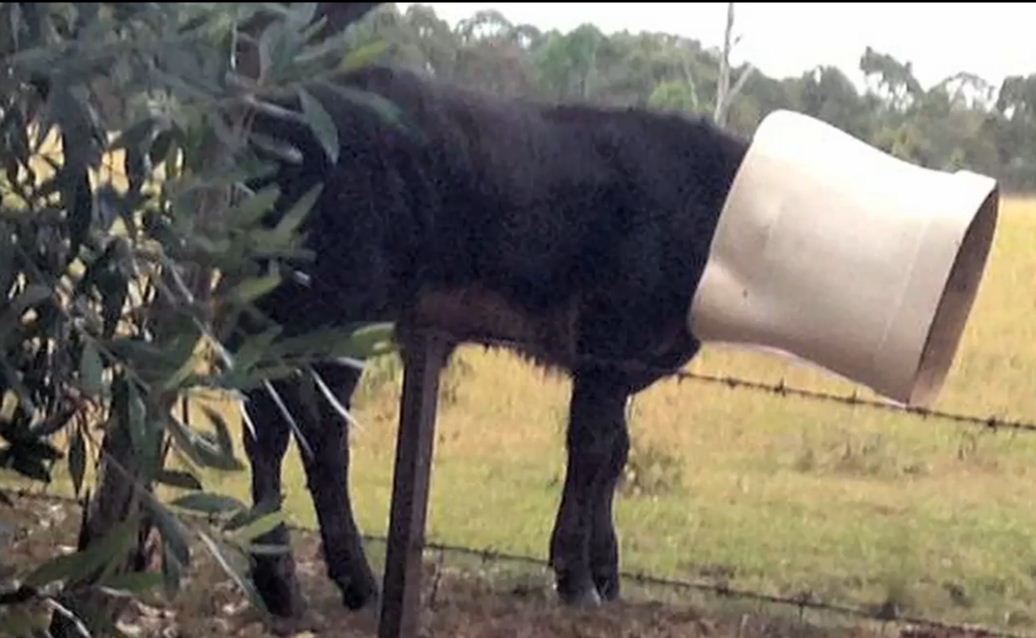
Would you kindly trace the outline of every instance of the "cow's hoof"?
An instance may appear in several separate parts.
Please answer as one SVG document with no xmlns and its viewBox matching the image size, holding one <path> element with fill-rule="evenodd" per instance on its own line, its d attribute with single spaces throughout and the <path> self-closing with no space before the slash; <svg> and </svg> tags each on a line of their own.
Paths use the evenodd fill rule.
<svg viewBox="0 0 1036 638">
<path fill-rule="evenodd" d="M 290 569 L 290 565 L 282 563 L 274 565 L 260 564 L 260 568 L 253 571 L 252 577 L 257 591 L 269 613 L 275 617 L 283 619 L 300 619 L 305 613 L 305 602 L 301 594 L 298 583 Z"/>
<path fill-rule="evenodd" d="M 589 575 L 584 578 L 575 579 L 563 576 L 559 577 L 557 583 L 557 593 L 562 603 L 566 606 L 578 609 L 587 609 L 599 607 L 602 602 L 601 597 Z"/>
<path fill-rule="evenodd" d="M 615 602 L 619 600 L 620 596 L 620 577 L 616 571 L 611 571 L 605 574 L 594 574 L 594 581 L 596 589 L 602 601 L 606 603 Z"/>
<path fill-rule="evenodd" d="M 371 609 L 380 609 L 380 597 L 377 588 L 371 585 L 363 586 L 350 586 L 342 588 L 342 597 L 344 606 L 352 611 L 361 612 Z"/>
</svg>

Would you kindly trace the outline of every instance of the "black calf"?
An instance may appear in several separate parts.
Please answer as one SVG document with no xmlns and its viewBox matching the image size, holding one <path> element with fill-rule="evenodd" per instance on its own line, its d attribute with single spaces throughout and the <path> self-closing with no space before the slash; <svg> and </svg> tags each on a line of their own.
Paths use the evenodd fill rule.
<svg viewBox="0 0 1036 638">
<path fill-rule="evenodd" d="M 619 596 L 618 554 L 611 510 L 616 483 L 626 461 L 629 442 L 623 410 L 629 396 L 653 384 L 662 374 L 629 372 L 626 366 L 581 363 L 591 358 L 644 364 L 655 369 L 676 370 L 692 358 L 700 345 L 685 327 L 689 303 L 702 273 L 722 205 L 747 144 L 701 121 L 643 110 L 542 105 L 494 98 L 386 68 L 372 68 L 341 77 L 336 87 L 378 93 L 400 109 L 404 129 L 328 86 L 310 87 L 337 123 L 341 144 L 340 160 L 333 166 L 305 127 L 263 116 L 255 124 L 267 134 L 290 140 L 302 153 L 301 163 L 283 162 L 274 178 L 282 190 L 281 211 L 320 181 L 325 185 L 306 231 L 317 260 L 306 269 L 309 283 L 287 282 L 263 301 L 264 311 L 292 333 L 338 322 L 395 321 L 400 345 L 406 349 L 408 332 L 423 326 L 444 329 L 464 341 L 486 336 L 531 344 L 526 356 L 573 374 L 566 482 L 550 548 L 561 598 L 572 603 L 590 603 Z M 318 511 L 328 571 L 352 609 L 374 602 L 377 592 L 350 508 L 345 424 L 329 405 L 310 415 L 297 398 L 298 389 L 281 383 L 279 389 L 313 447 L 314 457 L 306 460 L 307 483 Z M 280 496 L 280 464 L 288 441 L 287 423 L 269 397 L 262 391 L 252 394 L 249 409 L 258 430 L 258 441 L 246 440 L 253 471 L 253 496 L 257 502 Z M 298 610 L 290 558 L 257 557 L 256 573 L 262 596 L 281 614 Z M 322 370 L 346 405 L 358 379 L 354 371 L 329 365 Z M 286 531 L 276 530 L 270 539 L 287 540 Z"/>
</svg>

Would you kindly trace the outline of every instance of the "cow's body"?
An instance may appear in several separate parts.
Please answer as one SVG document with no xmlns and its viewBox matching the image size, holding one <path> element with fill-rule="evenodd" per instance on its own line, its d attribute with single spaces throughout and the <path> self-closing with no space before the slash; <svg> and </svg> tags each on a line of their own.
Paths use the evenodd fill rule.
<svg viewBox="0 0 1036 638">
<path fill-rule="evenodd" d="M 406 361 L 407 334 L 420 325 L 441 329 L 464 341 L 485 336 L 531 344 L 525 355 L 572 374 L 567 477 L 550 549 L 561 597 L 567 601 L 583 602 L 618 596 L 617 553 L 611 510 L 614 489 L 629 451 L 624 411 L 627 398 L 665 375 L 592 360 L 635 362 L 653 370 L 674 370 L 689 361 L 700 345 L 687 331 L 687 313 L 726 194 L 748 145 L 700 121 L 640 110 L 543 105 L 489 97 L 399 71 L 373 67 L 339 80 L 344 86 L 380 94 L 400 108 L 410 132 L 399 129 L 374 112 L 319 86 L 311 88 L 337 123 L 341 145 L 339 164 L 331 166 L 315 138 L 303 127 L 264 117 L 255 122 L 261 130 L 292 140 L 305 158 L 300 165 L 283 164 L 277 179 L 288 205 L 320 181 L 324 189 L 306 229 L 317 261 L 304 269 L 309 283 L 288 282 L 263 301 L 262 308 L 289 331 L 298 332 L 337 322 L 394 321 Z M 320 522 L 328 568 L 352 608 L 372 602 L 376 589 L 349 506 L 347 479 L 348 452 L 344 425 L 328 404 L 320 417 L 301 423 L 316 454 L 305 465 Z M 280 465 L 288 440 L 288 425 L 265 392 L 252 395 L 249 409 L 258 431 L 258 441 L 246 436 L 256 501 L 280 493 Z M 268 604 L 283 613 L 294 612 L 289 560 L 259 557 L 255 577 Z M 347 403 L 359 377 L 354 369 L 329 365 L 320 370 Z M 297 415 L 305 412 L 292 388 L 281 383 L 280 390 Z"/>
</svg>

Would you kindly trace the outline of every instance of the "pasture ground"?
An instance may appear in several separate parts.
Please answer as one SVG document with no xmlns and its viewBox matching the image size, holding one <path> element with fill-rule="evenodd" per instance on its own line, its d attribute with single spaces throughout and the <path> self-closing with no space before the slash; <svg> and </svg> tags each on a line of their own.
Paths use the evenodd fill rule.
<svg viewBox="0 0 1036 638">
<path fill-rule="evenodd" d="M 1036 632 L 1036 434 L 1001 432 L 858 407 L 854 408 L 692 382 L 662 381 L 636 398 L 631 426 L 634 444 L 629 472 L 616 511 L 624 570 L 716 583 L 784 596 L 809 595 L 820 600 L 870 608 L 892 604 L 906 614 L 990 625 L 1019 633 Z M 469 348 L 459 351 L 444 381 L 428 522 L 428 538 L 445 543 L 544 557 L 563 479 L 568 380 L 535 369 L 506 352 Z M 1036 200 L 1006 200 L 990 264 L 960 352 L 936 408 L 969 414 L 1036 419 Z M 364 532 L 383 536 L 387 521 L 401 377 L 393 359 L 373 364 L 353 407 L 362 427 L 353 431 L 351 479 L 357 517 Z M 763 355 L 709 348 L 689 369 L 847 394 L 855 387 L 821 373 Z M 614 622 L 607 634 L 652 635 L 632 628 L 637 613 L 611 612 L 585 625 L 502 591 L 491 578 L 486 600 L 476 602 L 483 580 L 457 580 L 458 603 L 447 587 L 438 595 L 443 605 L 505 608 L 517 626 L 528 620 L 562 618 L 569 628 Z M 316 521 L 294 445 L 284 469 L 287 508 L 293 523 L 312 528 Z M 205 487 L 247 499 L 248 474 L 204 473 Z M 308 596 L 317 599 L 333 597 L 322 576 L 307 576 Z M 67 491 L 62 466 L 52 491 Z M 229 421 L 239 428 L 236 412 L 225 404 Z M 314 552 L 311 541 L 302 541 L 302 555 Z M 713 602 L 701 612 L 715 618 Z M 432 623 L 448 621 L 436 610 Z"/>
<path fill-rule="evenodd" d="M 429 557 L 425 569 L 421 636 L 432 638 L 545 638 L 557 636 L 576 638 L 626 637 L 631 638 L 825 638 L 843 635 L 854 638 L 966 638 L 979 634 L 905 627 L 874 622 L 858 623 L 812 611 L 801 617 L 795 610 L 775 606 L 674 597 L 674 592 L 648 591 L 641 587 L 628 587 L 625 601 L 591 612 L 562 609 L 555 602 L 547 575 L 537 570 L 455 557 L 443 561 Z M 371 638 L 376 635 L 375 618 L 345 611 L 331 582 L 324 578 L 317 536 L 303 531 L 293 538 L 299 576 L 309 602 L 304 618 L 290 624 L 264 623 L 234 584 L 197 544 L 193 549 L 195 564 L 176 599 L 146 598 L 125 611 L 118 627 L 130 638 L 313 638 L 320 636 Z M 52 555 L 54 548 L 73 551 L 79 511 L 75 504 L 17 497 L 14 508 L 3 512 L 15 540 L 0 560 L 0 571 L 27 568 Z M 383 556 L 382 546 L 374 545 L 370 552 L 379 570 Z"/>
</svg>

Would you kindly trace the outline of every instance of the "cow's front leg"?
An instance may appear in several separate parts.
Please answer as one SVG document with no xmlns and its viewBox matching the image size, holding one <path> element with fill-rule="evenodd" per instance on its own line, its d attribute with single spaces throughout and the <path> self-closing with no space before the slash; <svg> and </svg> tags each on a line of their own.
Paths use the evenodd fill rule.
<svg viewBox="0 0 1036 638">
<path fill-rule="evenodd" d="M 611 510 L 612 495 L 627 455 L 629 443 L 624 412 L 628 389 L 621 376 L 606 370 L 592 369 L 578 372 L 574 376 L 566 445 L 568 454 L 565 485 L 551 541 L 550 554 L 552 567 L 555 571 L 558 594 L 565 603 L 579 606 L 599 604 L 602 597 L 613 598 L 618 592 L 618 560 Z"/>
</svg>

